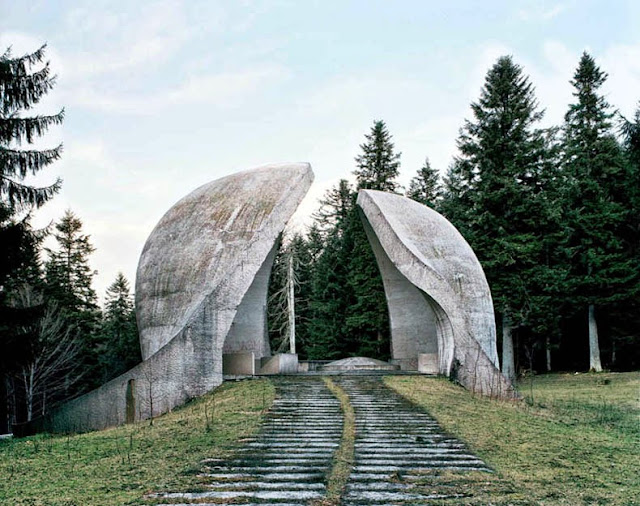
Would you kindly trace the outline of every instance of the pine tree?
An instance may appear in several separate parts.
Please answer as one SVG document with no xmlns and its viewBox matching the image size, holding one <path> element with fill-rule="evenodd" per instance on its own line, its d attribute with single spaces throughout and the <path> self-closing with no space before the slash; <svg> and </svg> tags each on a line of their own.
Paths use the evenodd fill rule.
<svg viewBox="0 0 640 506">
<path fill-rule="evenodd" d="M 97 298 L 92 286 L 93 276 L 97 273 L 89 267 L 89 257 L 96 249 L 90 244 L 89 236 L 82 233 L 82 221 L 73 214 L 71 210 L 67 210 L 61 220 L 55 226 L 54 237 L 58 244 L 58 251 L 47 249 L 49 256 L 46 266 L 46 277 L 49 293 L 54 298 L 60 303 L 61 307 L 70 312 L 97 309 Z"/>
<path fill-rule="evenodd" d="M 50 186 L 38 188 L 22 183 L 29 174 L 35 174 L 60 157 L 62 146 L 44 150 L 26 149 L 18 148 L 23 143 L 32 144 L 53 125 L 60 124 L 64 117 L 64 109 L 54 115 L 23 116 L 22 111 L 28 110 L 37 104 L 44 95 L 51 90 L 55 83 L 55 78 L 51 73 L 48 61 L 42 68 L 33 70 L 36 65 L 43 63 L 46 45 L 32 53 L 14 59 L 9 48 L 0 57 L 0 199 L 8 208 L 21 210 L 40 206 L 53 197 L 60 187 L 60 179 Z"/>
<path fill-rule="evenodd" d="M 633 265 L 624 254 L 623 228 L 629 211 L 624 202 L 625 188 L 625 163 L 622 150 L 612 131 L 612 113 L 609 105 L 599 91 L 607 77 L 606 73 L 599 69 L 592 57 L 584 52 L 571 82 L 575 90 L 576 103 L 571 104 L 565 116 L 563 147 L 563 168 L 567 181 L 566 204 L 566 219 L 570 230 L 569 245 L 572 255 L 571 285 L 573 298 L 578 307 L 585 311 L 589 326 L 590 370 L 602 371 L 597 320 L 597 312 L 628 296 L 629 283 L 635 276 Z"/>
<path fill-rule="evenodd" d="M 346 353 L 348 337 L 345 332 L 346 311 L 352 301 L 352 295 L 347 285 L 348 257 L 350 249 L 346 241 L 345 234 L 348 220 L 354 204 L 354 193 L 347 180 L 341 180 L 337 186 L 327 191 L 322 202 L 321 212 L 315 214 L 316 224 L 311 230 L 310 241 L 310 254 L 314 261 L 314 269 L 310 276 L 310 320 L 308 326 L 308 336 L 307 353 L 309 359 L 333 359 L 343 357 Z"/>
<path fill-rule="evenodd" d="M 360 145 L 362 153 L 356 157 L 356 168 L 353 172 L 357 179 L 358 189 L 371 189 L 384 191 L 395 192 L 399 187 L 396 180 L 399 174 L 400 161 L 401 153 L 395 153 L 393 143 L 384 121 L 374 121 L 370 134 L 365 134 L 366 142 Z"/>
<path fill-rule="evenodd" d="M 428 158 L 426 158 L 423 167 L 418 170 L 417 175 L 412 178 L 406 196 L 416 201 L 426 205 L 432 208 L 438 207 L 442 190 L 440 184 L 440 177 L 438 171 L 432 168 Z"/>
<path fill-rule="evenodd" d="M 322 199 L 320 199 L 320 206 L 317 212 L 313 213 L 314 223 L 313 233 L 318 233 L 322 236 L 334 230 L 343 231 L 352 206 L 353 189 L 347 180 L 341 179 L 337 185 L 326 191 Z"/>
<path fill-rule="evenodd" d="M 7 414 L 6 376 L 24 360 L 29 358 L 23 353 L 28 344 L 25 336 L 20 332 L 22 316 L 29 317 L 29 311 L 8 307 L 7 297 L 10 291 L 6 288 L 11 279 L 21 278 L 17 271 L 33 264 L 39 238 L 30 228 L 28 211 L 45 203 L 59 190 L 61 183 L 59 179 L 49 186 L 38 188 L 24 182 L 26 177 L 37 173 L 60 157 L 62 146 L 42 150 L 21 148 L 23 144 L 31 145 L 53 125 L 62 123 L 64 111 L 48 116 L 25 116 L 24 113 L 40 102 L 55 83 L 55 78 L 51 76 L 48 62 L 41 66 L 45 55 L 45 45 L 33 53 L 18 57 L 13 57 L 9 48 L 0 57 L 0 313 L 10 313 L 11 317 L 3 314 L 0 337 L 3 358 L 0 362 L 0 433 L 7 432 Z M 11 336 L 22 342 L 19 346 Z"/>
<path fill-rule="evenodd" d="M 118 273 L 113 283 L 107 288 L 105 302 L 105 309 L 102 322 L 98 348 L 98 352 L 100 359 L 102 382 L 105 382 L 129 369 L 141 361 L 141 355 L 133 299 L 128 281 L 122 273 Z"/>
<path fill-rule="evenodd" d="M 465 238 L 471 242 L 471 231 L 469 225 L 469 219 L 473 212 L 473 194 L 475 181 L 472 163 L 468 160 L 456 157 L 449 167 L 443 182 L 442 197 L 439 203 L 437 210 L 443 214 L 448 220 L 452 222 Z"/>
<path fill-rule="evenodd" d="M 381 275 L 355 204 L 355 192 L 346 222 L 342 245 L 345 263 L 348 267 L 345 281 L 350 292 L 346 309 L 343 329 L 347 355 L 371 356 L 380 359 L 388 359 L 390 351 L 389 317 Z M 365 135 L 366 142 L 360 145 L 362 153 L 356 157 L 357 190 L 366 189 L 394 192 L 400 189 L 397 180 L 399 172 L 401 154 L 395 152 L 392 137 L 383 121 L 375 121 L 370 133 Z"/>
<path fill-rule="evenodd" d="M 542 294 L 547 289 L 542 281 L 553 278 L 544 268 L 545 245 L 541 231 L 554 226 L 547 190 L 555 178 L 549 172 L 554 169 L 549 156 L 549 139 L 544 130 L 535 127 L 542 117 L 535 98 L 533 86 L 510 56 L 500 57 L 487 74 L 479 101 L 472 104 L 473 120 L 466 120 L 457 144 L 461 154 L 449 171 L 443 208 L 454 223 L 460 227 L 481 261 L 490 285 L 496 309 L 502 319 L 503 337 L 503 372 L 512 379 L 515 375 L 511 337 L 512 330 L 528 325 L 538 307 L 532 303 L 534 294 Z"/>
<path fill-rule="evenodd" d="M 637 332 L 640 327 L 640 102 L 632 120 L 622 119 L 623 146 L 626 160 L 625 178 L 627 217 L 624 229 L 624 249 L 633 269 L 637 274 L 630 284 L 629 296 L 626 300 L 622 300 L 611 313 L 611 320 L 616 323 L 612 326 L 611 364 L 618 368 L 622 367 L 628 370 L 637 369 L 640 365 L 640 337 Z"/>
<path fill-rule="evenodd" d="M 54 237 L 58 244 L 58 250 L 46 249 L 49 257 L 45 265 L 45 296 L 56 301 L 67 323 L 79 337 L 81 348 L 81 359 L 87 372 L 86 380 L 82 385 L 77 385 L 80 389 L 99 386 L 101 377 L 99 373 L 100 348 L 100 323 L 101 317 L 97 302 L 96 294 L 92 286 L 93 276 L 97 273 L 90 268 L 89 257 L 95 249 L 91 244 L 89 236 L 83 233 L 81 221 L 69 209 L 55 226 Z"/>
</svg>

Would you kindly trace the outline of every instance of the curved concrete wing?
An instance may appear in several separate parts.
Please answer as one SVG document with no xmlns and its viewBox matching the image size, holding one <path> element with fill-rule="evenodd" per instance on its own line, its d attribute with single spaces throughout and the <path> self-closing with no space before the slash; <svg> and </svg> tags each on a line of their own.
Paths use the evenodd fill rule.
<svg viewBox="0 0 640 506">
<path fill-rule="evenodd" d="M 227 353 L 243 367 L 253 372 L 256 360 L 270 354 L 266 326 L 266 302 L 269 276 L 280 234 L 310 186 L 314 176 L 308 163 L 266 166 L 231 175 L 202 186 L 181 200 L 168 211 L 152 232 L 144 248 L 139 264 L 136 285 L 136 308 L 143 352 L 143 362 L 97 389 L 64 404 L 21 429 L 25 434 L 43 430 L 55 432 L 94 430 L 156 416 L 211 390 L 222 382 L 223 353 Z"/>
<path fill-rule="evenodd" d="M 403 368 L 454 376 L 467 388 L 489 395 L 502 396 L 513 396 L 513 388 L 498 370 L 495 322 L 491 294 L 483 270 L 472 249 L 453 225 L 442 216 L 428 207 L 400 195 L 371 190 L 360 190 L 357 201 L 367 234 L 381 271 L 390 315 L 392 346 L 392 358 Z"/>
<path fill-rule="evenodd" d="M 204 304 L 216 308 L 216 333 L 226 335 L 230 328 L 238 307 L 254 280 L 264 283 L 265 295 L 271 262 L 260 272 L 285 225 L 308 190 L 313 178 L 309 163 L 270 165 L 238 173 L 216 180 L 197 189 L 176 203 L 163 217 L 151 233 L 144 247 L 138 266 L 136 281 L 136 308 L 143 360 L 147 359 L 165 345 L 194 319 Z M 255 351 L 258 358 L 269 354 L 268 344 L 247 342 L 234 351 Z M 254 319 L 262 319 L 263 300 L 254 303 L 258 312 Z M 248 324 L 246 320 L 234 323 L 234 332 L 238 334 L 236 327 Z M 262 337 L 264 322 L 258 333 Z"/>
</svg>

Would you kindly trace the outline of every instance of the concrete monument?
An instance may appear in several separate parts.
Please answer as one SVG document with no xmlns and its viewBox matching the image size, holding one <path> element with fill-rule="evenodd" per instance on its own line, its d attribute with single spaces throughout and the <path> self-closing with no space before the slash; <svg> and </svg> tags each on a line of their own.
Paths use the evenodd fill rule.
<svg viewBox="0 0 640 506">
<path fill-rule="evenodd" d="M 94 430 L 156 416 L 209 391 L 221 383 L 224 375 L 289 374 L 298 372 L 297 355 L 271 356 L 267 333 L 266 310 L 268 283 L 281 232 L 312 183 L 313 175 L 308 163 L 265 166 L 224 177 L 198 188 L 175 204 L 162 218 L 146 242 L 139 263 L 136 282 L 136 307 L 143 362 L 97 389 L 67 403 L 21 429 L 23 434 L 38 431 L 79 431 Z M 498 369 L 493 308 L 489 288 L 480 264 L 468 244 L 449 222 L 433 210 L 399 195 L 362 189 L 357 201 L 366 231 L 381 270 L 391 321 L 393 367 L 455 376 L 467 388 L 487 395 L 508 396 L 514 391 Z M 356 357 L 333 365 L 337 370 L 373 367 Z"/>
</svg>

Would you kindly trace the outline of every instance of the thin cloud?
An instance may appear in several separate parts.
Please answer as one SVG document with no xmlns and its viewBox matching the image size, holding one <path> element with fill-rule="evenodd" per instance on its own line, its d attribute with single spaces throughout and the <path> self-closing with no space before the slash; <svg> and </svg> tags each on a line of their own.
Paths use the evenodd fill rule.
<svg viewBox="0 0 640 506">
<path fill-rule="evenodd" d="M 211 106 L 221 108 L 228 108 L 240 105 L 250 97 L 289 78 L 292 72 L 282 66 L 263 66 L 261 67 L 210 75 L 194 76 L 175 88 L 144 95 L 116 95 L 104 93 L 88 87 L 75 90 L 66 97 L 69 104 L 100 112 L 139 115 L 155 114 L 160 110 L 177 106 L 192 105 Z"/>
<path fill-rule="evenodd" d="M 195 35 L 189 25 L 181 2 L 167 1 L 157 5 L 153 8 L 140 6 L 125 13 L 117 13 L 104 9 L 74 9 L 67 17 L 67 25 L 74 30 L 80 29 L 89 49 L 66 55 L 64 59 L 65 77 L 70 80 L 84 79 L 136 69 L 144 71 L 164 63 L 180 51 L 187 42 Z M 100 46 L 100 51 L 93 48 L 94 43 Z"/>
<path fill-rule="evenodd" d="M 566 2 L 557 4 L 548 8 L 541 5 L 532 6 L 518 10 L 518 18 L 523 21 L 549 21 L 554 19 L 566 11 L 567 11 L 571 4 Z"/>
</svg>

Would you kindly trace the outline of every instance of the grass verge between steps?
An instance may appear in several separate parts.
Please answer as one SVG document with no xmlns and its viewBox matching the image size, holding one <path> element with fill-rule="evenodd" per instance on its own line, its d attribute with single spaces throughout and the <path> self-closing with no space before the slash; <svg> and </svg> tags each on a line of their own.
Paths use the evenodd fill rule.
<svg viewBox="0 0 640 506">
<path fill-rule="evenodd" d="M 340 499 L 350 475 L 354 462 L 355 428 L 355 414 L 347 393 L 331 379 L 327 377 L 322 377 L 328 388 L 336 397 L 340 402 L 344 418 L 343 431 L 339 448 L 335 452 L 333 460 L 332 468 L 327 480 L 327 490 L 326 497 L 320 500 L 312 502 L 313 506 L 331 506 L 340 504 Z"/>
<path fill-rule="evenodd" d="M 495 475 L 444 473 L 436 479 L 425 477 L 424 484 L 433 483 L 433 493 L 444 487 L 470 496 L 455 500 L 455 504 L 528 505 L 640 505 L 640 403 L 640 372 L 633 373 L 563 374 L 537 376 L 518 385 L 527 401 L 513 403 L 497 401 L 475 396 L 446 380 L 412 376 L 385 377 L 385 383 L 419 405 L 436 418 L 446 431 L 466 442 L 470 448 L 496 470 Z"/>
<path fill-rule="evenodd" d="M 148 421 L 101 431 L 69 436 L 43 434 L 16 440 L 0 440 L 0 504 L 20 506 L 74 506 L 139 504 L 142 496 L 148 492 L 177 490 L 196 485 L 201 458 L 225 456 L 237 442 L 258 430 L 264 412 L 271 406 L 275 393 L 274 387 L 267 379 L 226 383 L 209 394 L 193 401 L 181 408 L 153 420 L 153 426 Z"/>
</svg>

